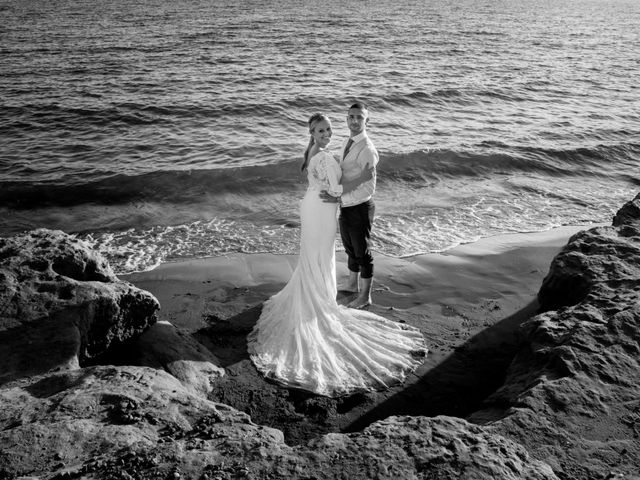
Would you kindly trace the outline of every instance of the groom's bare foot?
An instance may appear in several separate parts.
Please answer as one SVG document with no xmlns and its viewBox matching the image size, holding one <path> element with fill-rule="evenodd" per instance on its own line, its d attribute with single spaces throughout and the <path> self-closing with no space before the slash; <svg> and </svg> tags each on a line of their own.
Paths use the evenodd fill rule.
<svg viewBox="0 0 640 480">
<path fill-rule="evenodd" d="M 372 304 L 371 296 L 366 294 L 367 293 L 363 292 L 359 295 L 353 300 L 347 304 L 347 307 L 357 309 L 364 309 Z"/>
<path fill-rule="evenodd" d="M 347 306 L 350 308 L 362 309 L 372 304 L 371 294 L 372 290 L 372 278 L 362 278 L 362 290 L 359 294 L 353 301 L 349 302 Z"/>
</svg>

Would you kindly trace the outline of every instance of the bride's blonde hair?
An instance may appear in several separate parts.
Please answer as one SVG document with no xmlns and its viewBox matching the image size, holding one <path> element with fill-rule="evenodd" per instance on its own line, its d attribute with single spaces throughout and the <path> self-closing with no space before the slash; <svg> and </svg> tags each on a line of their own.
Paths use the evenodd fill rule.
<svg viewBox="0 0 640 480">
<path fill-rule="evenodd" d="M 314 139 L 312 133 L 315 127 L 320 121 L 324 120 L 331 121 L 327 115 L 320 113 L 315 113 L 308 119 L 308 125 L 310 136 L 309 142 L 304 154 L 303 158 L 304 160 L 301 168 L 301 172 L 305 170 L 308 164 L 309 157 L 309 152 L 314 144 Z"/>
</svg>

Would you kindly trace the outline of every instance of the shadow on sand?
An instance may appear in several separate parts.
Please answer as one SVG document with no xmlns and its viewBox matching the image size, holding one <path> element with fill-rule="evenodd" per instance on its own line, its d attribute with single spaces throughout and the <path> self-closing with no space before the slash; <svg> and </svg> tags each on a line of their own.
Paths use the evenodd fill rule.
<svg viewBox="0 0 640 480">
<path fill-rule="evenodd" d="M 342 431 L 347 432 L 359 431 L 376 421 L 395 415 L 430 416 L 446 415 L 464 418 L 476 411 L 485 399 L 503 385 L 507 369 L 523 344 L 523 338 L 520 331 L 521 324 L 537 313 L 537 302 L 534 301 L 522 309 L 480 332 L 455 348 L 453 352 L 442 358 L 436 366 L 422 373 L 418 381 L 405 387 L 353 420 L 350 424 L 343 427 Z"/>
<path fill-rule="evenodd" d="M 287 444 L 299 444 L 324 433 L 360 431 L 375 421 L 394 415 L 412 415 L 429 416 L 446 415 L 464 418 L 478 409 L 483 400 L 503 384 L 506 371 L 522 344 L 519 326 L 536 312 L 538 303 L 534 301 L 519 311 L 497 322 L 446 353 L 430 352 L 428 364 L 416 371 L 413 379 L 382 392 L 360 393 L 348 397 L 328 398 L 281 386 L 266 379 L 257 372 L 247 353 L 246 338 L 259 316 L 262 306 L 255 306 L 229 319 L 208 318 L 209 326 L 194 333 L 194 338 L 204 345 L 217 356 L 228 374 L 218 382 L 210 396 L 212 400 L 226 403 L 251 415 L 254 422 L 283 430 Z"/>
</svg>

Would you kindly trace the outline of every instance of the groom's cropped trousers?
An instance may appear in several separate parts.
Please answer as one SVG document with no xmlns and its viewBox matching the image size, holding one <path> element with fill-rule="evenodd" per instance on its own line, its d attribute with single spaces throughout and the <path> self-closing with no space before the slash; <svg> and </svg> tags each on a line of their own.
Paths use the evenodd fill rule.
<svg viewBox="0 0 640 480">
<path fill-rule="evenodd" d="M 357 205 L 346 207 L 341 207 L 340 211 L 339 222 L 341 238 L 346 252 L 348 256 L 348 269 L 353 272 L 360 272 L 361 278 L 371 278 L 373 275 L 373 257 L 370 250 L 371 242 L 371 231 L 374 218 L 375 205 L 372 199 Z"/>
</svg>

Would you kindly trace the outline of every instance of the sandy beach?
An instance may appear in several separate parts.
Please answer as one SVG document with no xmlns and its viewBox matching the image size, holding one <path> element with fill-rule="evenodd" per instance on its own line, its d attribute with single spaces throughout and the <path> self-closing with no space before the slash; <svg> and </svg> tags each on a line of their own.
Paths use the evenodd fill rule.
<svg viewBox="0 0 640 480">
<path fill-rule="evenodd" d="M 259 316 L 262 302 L 283 287 L 295 267 L 296 256 L 265 254 L 239 254 L 164 264 L 151 271 L 127 275 L 122 278 L 155 295 L 161 303 L 160 318 L 190 334 L 214 353 L 228 373 L 211 394 L 211 398 L 231 405 L 250 414 L 255 422 L 283 429 L 289 443 L 297 443 L 326 432 L 359 430 L 376 420 L 395 414 L 436 416 L 442 414 L 464 417 L 476 409 L 479 403 L 503 381 L 504 373 L 519 345 L 518 326 L 537 311 L 536 295 L 552 259 L 572 234 L 591 226 L 567 226 L 544 232 L 496 236 L 460 246 L 443 253 L 394 258 L 377 254 L 372 311 L 391 319 L 418 327 L 424 334 L 430 352 L 423 365 L 402 384 L 384 391 L 338 399 L 329 399 L 287 389 L 265 381 L 255 370 L 246 352 L 246 336 Z M 346 276 L 345 255 L 337 252 L 337 281 Z M 339 291 L 339 302 L 347 302 L 350 297 Z"/>
</svg>

